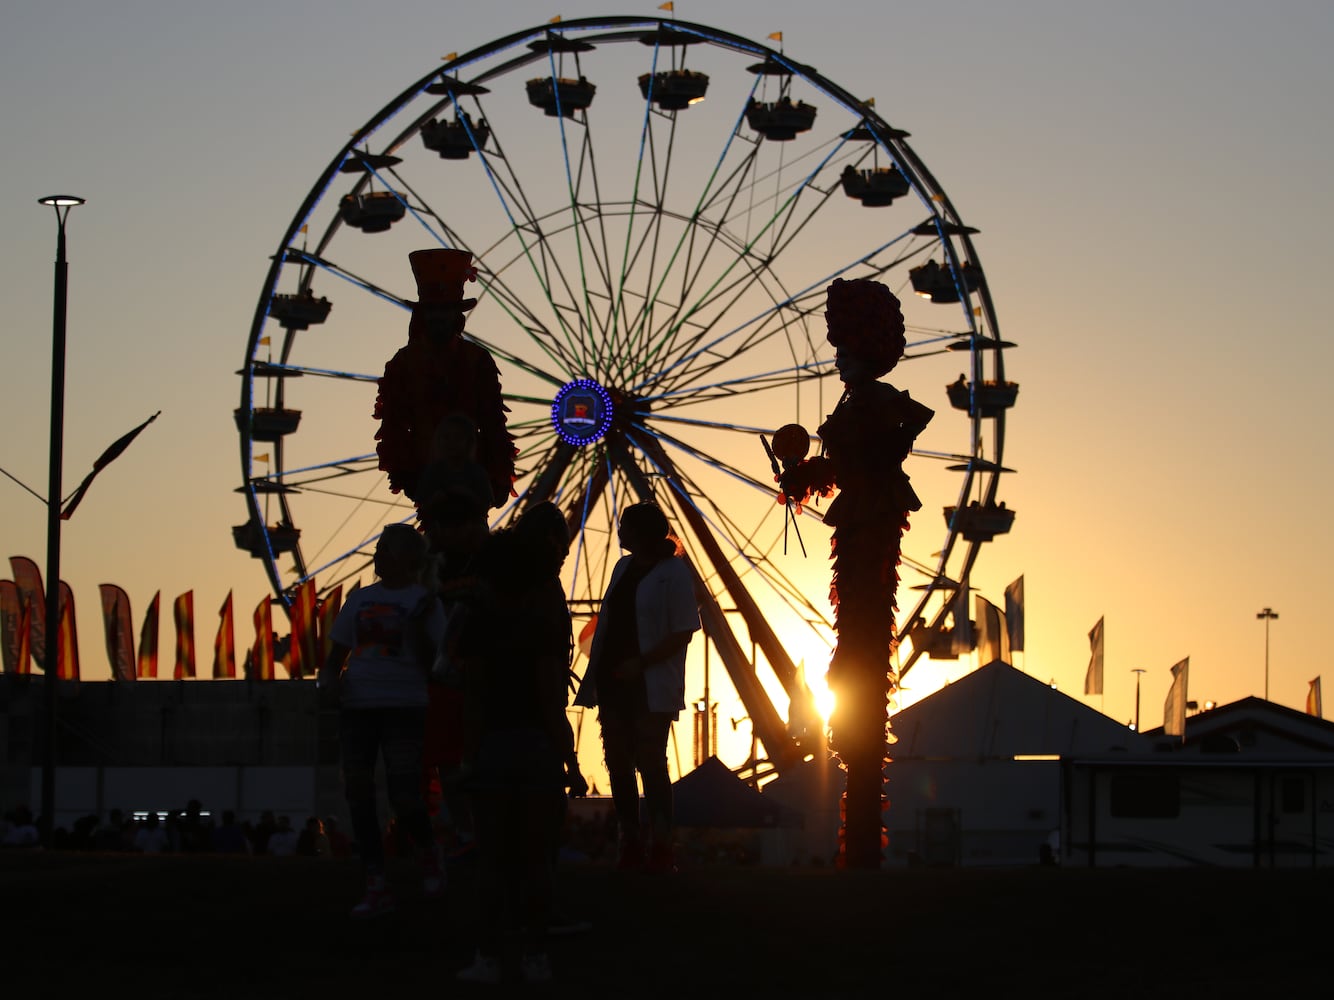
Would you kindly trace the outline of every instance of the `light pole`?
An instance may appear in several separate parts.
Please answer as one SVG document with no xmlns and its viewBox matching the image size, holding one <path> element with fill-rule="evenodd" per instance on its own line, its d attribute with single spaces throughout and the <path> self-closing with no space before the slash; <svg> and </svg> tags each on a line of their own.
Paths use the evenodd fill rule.
<svg viewBox="0 0 1334 1000">
<path fill-rule="evenodd" d="M 1270 608 L 1266 606 L 1261 612 L 1257 613 L 1256 618 L 1265 620 L 1265 684 L 1264 688 L 1265 700 L 1269 701 L 1269 624 L 1271 620 L 1275 620 L 1280 616 Z"/>
<path fill-rule="evenodd" d="M 1145 672 L 1145 668 L 1133 668 L 1132 670 L 1136 675 L 1135 702 L 1135 732 L 1140 733 L 1140 685 L 1141 675 Z"/>
<path fill-rule="evenodd" d="M 39 199 L 39 204 L 53 207 L 57 216 L 58 234 L 54 279 L 53 331 L 49 471 L 47 502 L 47 544 L 44 640 L 44 714 L 45 718 L 42 774 L 42 835 L 49 846 L 55 827 L 55 781 L 57 700 L 56 696 L 60 610 L 59 602 L 63 445 L 67 296 L 67 265 L 65 249 L 65 224 L 71 208 L 85 203 L 85 199 L 69 195 L 53 195 Z"/>
</svg>

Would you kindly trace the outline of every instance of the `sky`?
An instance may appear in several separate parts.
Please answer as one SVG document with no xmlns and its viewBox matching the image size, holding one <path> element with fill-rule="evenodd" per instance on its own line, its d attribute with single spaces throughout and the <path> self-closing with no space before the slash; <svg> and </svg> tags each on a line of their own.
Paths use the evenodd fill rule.
<svg viewBox="0 0 1334 1000">
<path fill-rule="evenodd" d="M 1266 690 L 1266 623 L 1255 616 L 1267 607 L 1270 700 L 1301 710 L 1310 680 L 1328 671 L 1321 641 L 1334 536 L 1324 510 L 1334 472 L 1322 419 L 1333 352 L 1319 307 L 1334 200 L 1327 177 L 1334 141 L 1326 103 L 1334 88 L 1334 7 L 1292 0 L 1265 7 L 1236 0 L 958 2 L 948 5 L 746 3 L 677 4 L 676 16 L 759 41 L 782 31 L 784 51 L 857 95 L 875 96 L 877 113 L 903 130 L 970 226 L 1006 341 L 1006 373 L 1021 389 L 1007 422 L 1002 499 L 1018 513 L 1011 533 L 984 547 L 971 582 L 994 602 L 1019 575 L 1025 577 L 1027 642 L 1015 665 L 1119 720 L 1132 719 L 1138 675 L 1143 729 L 1158 725 L 1174 662 L 1190 657 L 1190 698 L 1226 703 Z M 101 642 L 96 585 L 120 583 L 140 617 L 152 596 L 194 591 L 203 672 L 217 607 L 233 591 L 240 623 L 269 586 L 259 564 L 233 546 L 230 528 L 245 519 L 234 410 L 253 315 L 269 264 L 299 204 L 349 135 L 443 57 L 560 16 L 653 15 L 656 4 L 449 4 L 388 0 L 371 11 L 359 3 L 277 0 L 262 7 L 148 0 L 10 0 L 0 34 L 5 193 L 0 199 L 0 301 L 4 302 L 0 469 L 44 495 L 47 474 L 54 214 L 36 199 L 61 192 L 86 197 L 67 224 L 70 271 L 64 455 L 67 492 L 113 439 L 160 409 L 163 414 L 97 482 L 63 532 L 62 575 L 76 594 L 85 679 L 110 676 Z M 0 479 L 1 553 L 45 560 L 45 506 L 10 479 Z M 1104 695 L 1083 696 L 1090 630 L 1101 617 L 1107 641 Z M 905 705 L 976 665 L 963 660 L 910 673 Z M 727 735 L 740 708 L 722 706 L 726 763 L 745 759 L 746 724 Z M 817 552 L 799 574 L 821 600 L 825 564 Z M 406 326 L 390 315 L 383 353 L 395 348 Z M 924 515 L 954 499 L 931 493 Z"/>
</svg>

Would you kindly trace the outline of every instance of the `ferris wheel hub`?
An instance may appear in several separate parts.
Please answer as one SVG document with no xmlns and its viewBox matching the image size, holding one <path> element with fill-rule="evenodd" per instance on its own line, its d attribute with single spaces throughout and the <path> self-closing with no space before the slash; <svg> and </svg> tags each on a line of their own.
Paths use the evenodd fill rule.
<svg viewBox="0 0 1334 1000">
<path fill-rule="evenodd" d="M 580 378 L 567 383 L 559 390 L 552 404 L 551 418 L 553 426 L 560 438 L 570 445 L 582 447 L 595 442 L 604 436 L 611 426 L 616 409 L 611 393 L 594 379 Z"/>
</svg>

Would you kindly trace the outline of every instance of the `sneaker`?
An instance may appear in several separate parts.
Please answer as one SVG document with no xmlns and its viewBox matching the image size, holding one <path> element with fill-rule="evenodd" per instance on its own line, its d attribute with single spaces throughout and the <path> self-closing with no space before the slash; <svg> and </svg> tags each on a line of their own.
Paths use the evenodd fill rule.
<svg viewBox="0 0 1334 1000">
<path fill-rule="evenodd" d="M 377 917 L 393 912 L 395 905 L 392 895 L 383 876 L 368 877 L 366 893 L 363 899 L 352 908 L 350 916 L 355 919 L 365 919 Z"/>
<path fill-rule="evenodd" d="M 548 956 L 544 953 L 522 955 L 520 962 L 520 972 L 524 982 L 530 985 L 539 985 L 552 983 L 554 977 Z"/>
<path fill-rule="evenodd" d="M 456 977 L 459 981 L 490 985 L 498 985 L 502 979 L 502 972 L 498 959 L 478 952 L 472 964 L 457 973 Z"/>
<path fill-rule="evenodd" d="M 553 912 L 548 922 L 547 933 L 554 936 L 572 935 L 591 931 L 593 926 L 590 921 L 559 912 Z"/>
</svg>

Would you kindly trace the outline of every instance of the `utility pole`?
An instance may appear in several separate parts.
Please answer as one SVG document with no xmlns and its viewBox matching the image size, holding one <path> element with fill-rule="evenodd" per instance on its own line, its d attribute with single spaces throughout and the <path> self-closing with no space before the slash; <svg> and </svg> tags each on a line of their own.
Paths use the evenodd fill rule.
<svg viewBox="0 0 1334 1000">
<path fill-rule="evenodd" d="M 1135 700 L 1135 731 L 1140 733 L 1140 676 L 1145 672 L 1145 668 L 1133 668 L 1132 672 L 1136 674 Z"/>
</svg>

